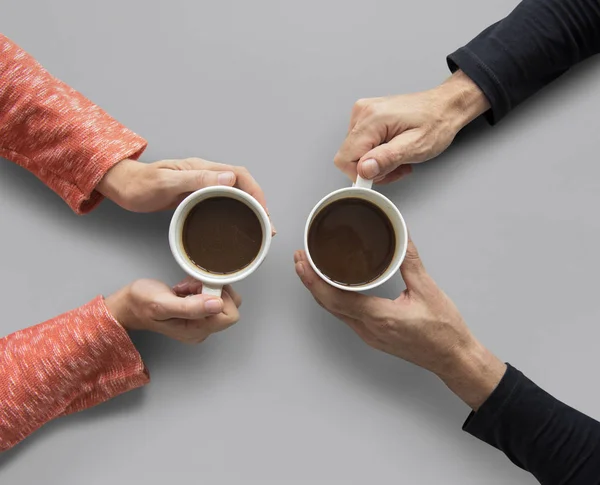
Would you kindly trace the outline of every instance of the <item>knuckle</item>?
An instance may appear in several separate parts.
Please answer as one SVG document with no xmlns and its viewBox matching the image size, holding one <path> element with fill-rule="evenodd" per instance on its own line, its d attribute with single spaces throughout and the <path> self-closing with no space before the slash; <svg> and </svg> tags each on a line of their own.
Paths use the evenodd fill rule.
<svg viewBox="0 0 600 485">
<path fill-rule="evenodd" d="M 367 98 L 361 98 L 357 100 L 354 105 L 355 108 L 362 109 L 366 108 L 370 104 L 370 100 Z"/>
<path fill-rule="evenodd" d="M 382 114 L 385 110 L 385 104 L 379 101 L 374 101 L 370 103 L 369 104 L 369 105 L 365 107 L 365 112 L 371 115 L 377 115 L 375 116 Z"/>
<path fill-rule="evenodd" d="M 156 319 L 161 318 L 165 315 L 165 311 L 164 307 L 161 303 L 154 301 L 150 302 L 148 306 L 148 310 L 151 316 L 152 317 Z"/>
<path fill-rule="evenodd" d="M 364 130 L 363 126 L 358 123 L 351 129 L 349 136 L 352 137 L 357 137 L 361 135 L 364 131 Z"/>
<path fill-rule="evenodd" d="M 376 116 L 380 110 L 378 104 L 374 103 L 368 103 L 362 110 L 363 113 L 367 116 Z"/>
<path fill-rule="evenodd" d="M 413 262 L 418 263 L 421 261 L 420 256 L 417 250 L 413 245 L 412 247 L 411 247 L 407 250 L 405 256 L 405 260 L 407 260 Z"/>
<path fill-rule="evenodd" d="M 334 160 L 334 165 L 339 168 L 340 167 L 343 165 L 344 165 L 343 158 L 339 152 L 334 156 L 333 162 Z"/>
<path fill-rule="evenodd" d="M 238 175 L 250 175 L 250 173 L 248 169 L 244 166 L 239 166 L 237 169 Z"/>
<path fill-rule="evenodd" d="M 189 318 L 193 310 L 193 308 L 190 303 L 189 298 L 182 298 L 177 302 L 177 306 L 176 308 L 179 315 L 183 320 L 183 327 L 186 331 L 190 328 L 191 322 L 186 318 Z"/>
<path fill-rule="evenodd" d="M 174 168 L 176 168 L 184 170 L 192 170 L 194 167 L 194 160 L 196 159 L 190 158 L 185 158 L 187 159 L 182 159 L 177 161 L 173 164 Z"/>
<path fill-rule="evenodd" d="M 203 170 L 199 172 L 198 179 L 198 184 L 202 187 L 204 187 L 212 185 L 213 181 L 213 173 L 208 170 Z"/>
</svg>

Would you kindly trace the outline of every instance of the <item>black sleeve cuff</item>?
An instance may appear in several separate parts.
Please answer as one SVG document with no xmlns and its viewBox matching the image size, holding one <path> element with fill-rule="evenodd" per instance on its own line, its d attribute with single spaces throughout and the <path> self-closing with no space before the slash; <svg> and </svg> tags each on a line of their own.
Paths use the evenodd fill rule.
<svg viewBox="0 0 600 485">
<path fill-rule="evenodd" d="M 496 422 L 510 403 L 523 377 L 522 373 L 507 363 L 507 369 L 499 384 L 477 412 L 471 412 L 463 425 L 462 429 L 481 440 L 489 443 L 491 438 L 490 434 L 494 431 Z"/>
<path fill-rule="evenodd" d="M 467 47 L 463 47 L 448 56 L 446 60 L 452 73 L 460 69 L 483 91 L 492 108 L 483 115 L 491 125 L 495 125 L 499 121 L 511 110 L 510 98 L 493 72 L 474 52 Z"/>
</svg>

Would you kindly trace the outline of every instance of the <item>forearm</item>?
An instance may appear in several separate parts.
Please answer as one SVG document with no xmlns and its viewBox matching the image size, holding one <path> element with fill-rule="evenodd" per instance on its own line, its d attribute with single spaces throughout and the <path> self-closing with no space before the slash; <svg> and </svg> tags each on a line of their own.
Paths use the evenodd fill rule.
<svg viewBox="0 0 600 485">
<path fill-rule="evenodd" d="M 112 118 L 105 112 L 82 95 L 51 75 L 33 58 L 9 39 L 0 34 L 0 155 L 22 166 L 33 173 L 58 194 L 78 213 L 88 212 L 98 204 L 103 196 L 94 189 L 109 169 L 124 159 L 139 157 L 146 145 L 145 141 Z"/>
<path fill-rule="evenodd" d="M 513 367 L 505 365 L 479 343 L 475 343 L 455 358 L 455 364 L 439 375 L 449 388 L 474 410 L 465 422 L 463 429 L 478 438 L 504 452 L 513 463 L 530 472 L 543 484 L 575 484 L 588 485 L 600 483 L 600 423 L 559 401 L 541 389 Z"/>
<path fill-rule="evenodd" d="M 146 368 L 126 332 L 112 317 L 104 304 L 103 298 L 99 297 L 86 305 L 41 324 L 10 335 L 0 340 L 0 451 L 10 448 L 49 421 L 59 416 L 76 412 L 103 402 L 119 394 L 147 383 L 149 379 Z"/>
<path fill-rule="evenodd" d="M 461 69 L 476 83 L 485 94 L 491 105 L 488 119 L 494 124 L 521 102 L 558 77 L 571 67 L 600 51 L 600 2 L 596 0 L 523 0 L 506 18 L 486 29 L 465 46 L 448 56 L 448 64 L 451 70 Z"/>
</svg>

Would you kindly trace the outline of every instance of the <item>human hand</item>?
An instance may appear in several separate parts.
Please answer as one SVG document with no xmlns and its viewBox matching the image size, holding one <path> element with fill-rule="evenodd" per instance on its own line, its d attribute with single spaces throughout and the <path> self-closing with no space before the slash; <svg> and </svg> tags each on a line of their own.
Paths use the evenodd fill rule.
<svg viewBox="0 0 600 485">
<path fill-rule="evenodd" d="M 392 300 L 340 290 L 326 283 L 314 272 L 303 251 L 298 251 L 294 256 L 296 272 L 306 287 L 321 306 L 348 325 L 370 346 L 420 366 L 436 374 L 462 399 L 474 409 L 478 408 L 492 392 L 504 374 L 506 366 L 479 343 L 470 332 L 457 308 L 427 273 L 413 243 L 409 242 L 407 253 L 401 268 L 401 273 L 407 288 L 397 299 Z"/>
<path fill-rule="evenodd" d="M 202 291 L 202 284 L 194 279 L 188 278 L 172 288 L 159 281 L 144 279 L 136 281 L 105 299 L 106 306 L 113 317 L 127 330 L 149 330 L 186 343 L 200 343 L 213 333 L 226 329 L 239 320 L 238 308 L 241 304 L 241 297 L 229 286 L 225 286 L 221 298 L 208 295 L 197 294 Z"/>
<path fill-rule="evenodd" d="M 148 164 L 130 160 L 123 160 L 108 171 L 98 185 L 97 190 L 106 197 L 122 207 L 133 212 L 152 212 L 174 208 L 189 194 L 201 188 L 218 185 L 235 186 L 252 195 L 267 211 L 265 195 L 259 185 L 245 168 L 207 161 L 197 158 L 189 158 L 180 160 L 164 160 Z"/>
<path fill-rule="evenodd" d="M 377 183 L 388 183 L 396 181 L 411 172 L 410 164 L 426 161 L 440 154 L 449 146 L 458 132 L 471 121 L 489 109 L 489 103 L 481 90 L 461 71 L 457 71 L 445 82 L 436 88 L 419 93 L 358 100 L 352 111 L 348 135 L 334 159 L 334 164 L 355 182 L 358 171 L 362 178 L 372 179 Z"/>
</svg>

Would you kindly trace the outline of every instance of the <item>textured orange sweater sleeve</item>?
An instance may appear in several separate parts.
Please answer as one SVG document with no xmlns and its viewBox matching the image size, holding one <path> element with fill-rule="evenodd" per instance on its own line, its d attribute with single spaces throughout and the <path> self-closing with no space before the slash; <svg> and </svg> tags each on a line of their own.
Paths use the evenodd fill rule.
<svg viewBox="0 0 600 485">
<path fill-rule="evenodd" d="M 146 384 L 149 379 L 148 372 L 125 330 L 115 321 L 106 308 L 102 297 L 98 297 L 87 305 L 40 324 L 12 334 L 0 340 L 0 451 L 10 448 L 47 422 L 57 417 L 76 412 L 103 402 L 121 393 Z"/>
<path fill-rule="evenodd" d="M 145 140 L 122 125 L 82 95 L 48 73 L 38 62 L 9 39 L 0 34 L 0 156 L 15 162 L 33 173 L 58 194 L 79 214 L 91 211 L 103 197 L 94 189 L 107 171 L 115 164 L 125 159 L 139 157 L 147 145 Z"/>
<path fill-rule="evenodd" d="M 86 305 L 42 324 L 15 333 L 0 340 L 0 451 L 8 449 L 53 418 L 90 407 L 148 382 L 148 373 L 138 353 L 126 332 L 109 314 L 101 296 Z M 15 162 L 32 172 L 57 193 L 78 213 L 86 213 L 95 207 L 103 197 L 94 189 L 105 173 L 115 164 L 124 159 L 138 157 L 146 146 L 146 142 L 113 119 L 83 96 L 49 74 L 30 56 L 11 41 L 0 34 L 0 156 Z"/>
</svg>

